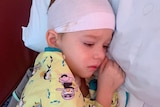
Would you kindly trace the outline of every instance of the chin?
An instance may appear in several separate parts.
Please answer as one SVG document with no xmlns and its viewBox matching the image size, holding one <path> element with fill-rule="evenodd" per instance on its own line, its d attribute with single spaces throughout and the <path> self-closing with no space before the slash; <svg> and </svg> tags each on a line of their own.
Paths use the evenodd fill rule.
<svg viewBox="0 0 160 107">
<path fill-rule="evenodd" d="M 80 78 L 89 78 L 94 74 L 89 74 L 91 75 L 84 75 Z"/>
</svg>

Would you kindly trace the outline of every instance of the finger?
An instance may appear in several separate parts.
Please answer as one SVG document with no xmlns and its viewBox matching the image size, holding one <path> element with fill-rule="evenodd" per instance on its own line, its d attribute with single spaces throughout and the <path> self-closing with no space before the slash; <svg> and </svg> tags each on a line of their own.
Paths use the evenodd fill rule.
<svg viewBox="0 0 160 107">
<path fill-rule="evenodd" d="M 103 70 L 106 65 L 107 61 L 107 59 L 105 58 L 102 63 L 100 67 L 100 70 Z"/>
<path fill-rule="evenodd" d="M 126 75 L 124 71 L 122 69 L 122 74 L 125 79 Z"/>
<path fill-rule="evenodd" d="M 117 62 L 114 61 L 113 64 L 114 67 L 119 68 L 120 67 Z"/>
<path fill-rule="evenodd" d="M 113 61 L 109 59 L 108 58 L 106 66 L 109 67 L 109 66 L 113 66 Z"/>
<path fill-rule="evenodd" d="M 125 77 L 125 73 L 123 69 L 119 66 L 119 68 L 122 73 L 123 77 Z"/>
</svg>

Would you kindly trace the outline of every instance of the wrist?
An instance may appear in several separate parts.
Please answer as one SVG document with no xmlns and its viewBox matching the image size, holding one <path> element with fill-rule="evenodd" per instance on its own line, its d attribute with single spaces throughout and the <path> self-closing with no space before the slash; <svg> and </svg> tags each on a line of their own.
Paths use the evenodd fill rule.
<svg viewBox="0 0 160 107">
<path fill-rule="evenodd" d="M 106 89 L 108 90 L 104 89 L 98 89 L 97 92 L 96 101 L 102 105 L 104 106 L 102 107 L 110 107 L 112 102 L 113 92 L 111 89 Z"/>
</svg>

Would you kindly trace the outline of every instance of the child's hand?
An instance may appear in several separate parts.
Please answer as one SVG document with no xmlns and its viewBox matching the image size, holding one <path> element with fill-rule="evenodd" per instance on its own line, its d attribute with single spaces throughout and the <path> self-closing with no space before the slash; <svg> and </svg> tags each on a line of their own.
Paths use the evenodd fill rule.
<svg viewBox="0 0 160 107">
<path fill-rule="evenodd" d="M 96 99 L 99 103 L 105 107 L 109 107 L 111 106 L 112 98 L 113 94 L 116 90 L 118 88 L 122 85 L 125 79 L 125 74 L 122 70 L 115 61 L 114 63 L 113 61 L 106 58 L 102 64 L 99 71 L 98 78 L 98 84 L 97 95 Z"/>
<path fill-rule="evenodd" d="M 108 89 L 112 92 L 113 92 L 122 85 L 125 79 L 125 74 L 116 62 L 113 61 L 106 58 L 103 62 L 100 68 L 98 76 L 98 87 L 100 88 L 104 88 L 105 90 Z"/>
</svg>

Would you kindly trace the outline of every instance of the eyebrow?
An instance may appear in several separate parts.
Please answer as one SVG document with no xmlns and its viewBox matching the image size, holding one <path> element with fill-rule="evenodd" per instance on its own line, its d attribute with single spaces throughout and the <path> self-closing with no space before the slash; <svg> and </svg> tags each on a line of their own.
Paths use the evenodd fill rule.
<svg viewBox="0 0 160 107">
<path fill-rule="evenodd" d="M 97 36 L 89 34 L 88 34 L 83 37 L 90 38 L 97 39 Z"/>
</svg>

